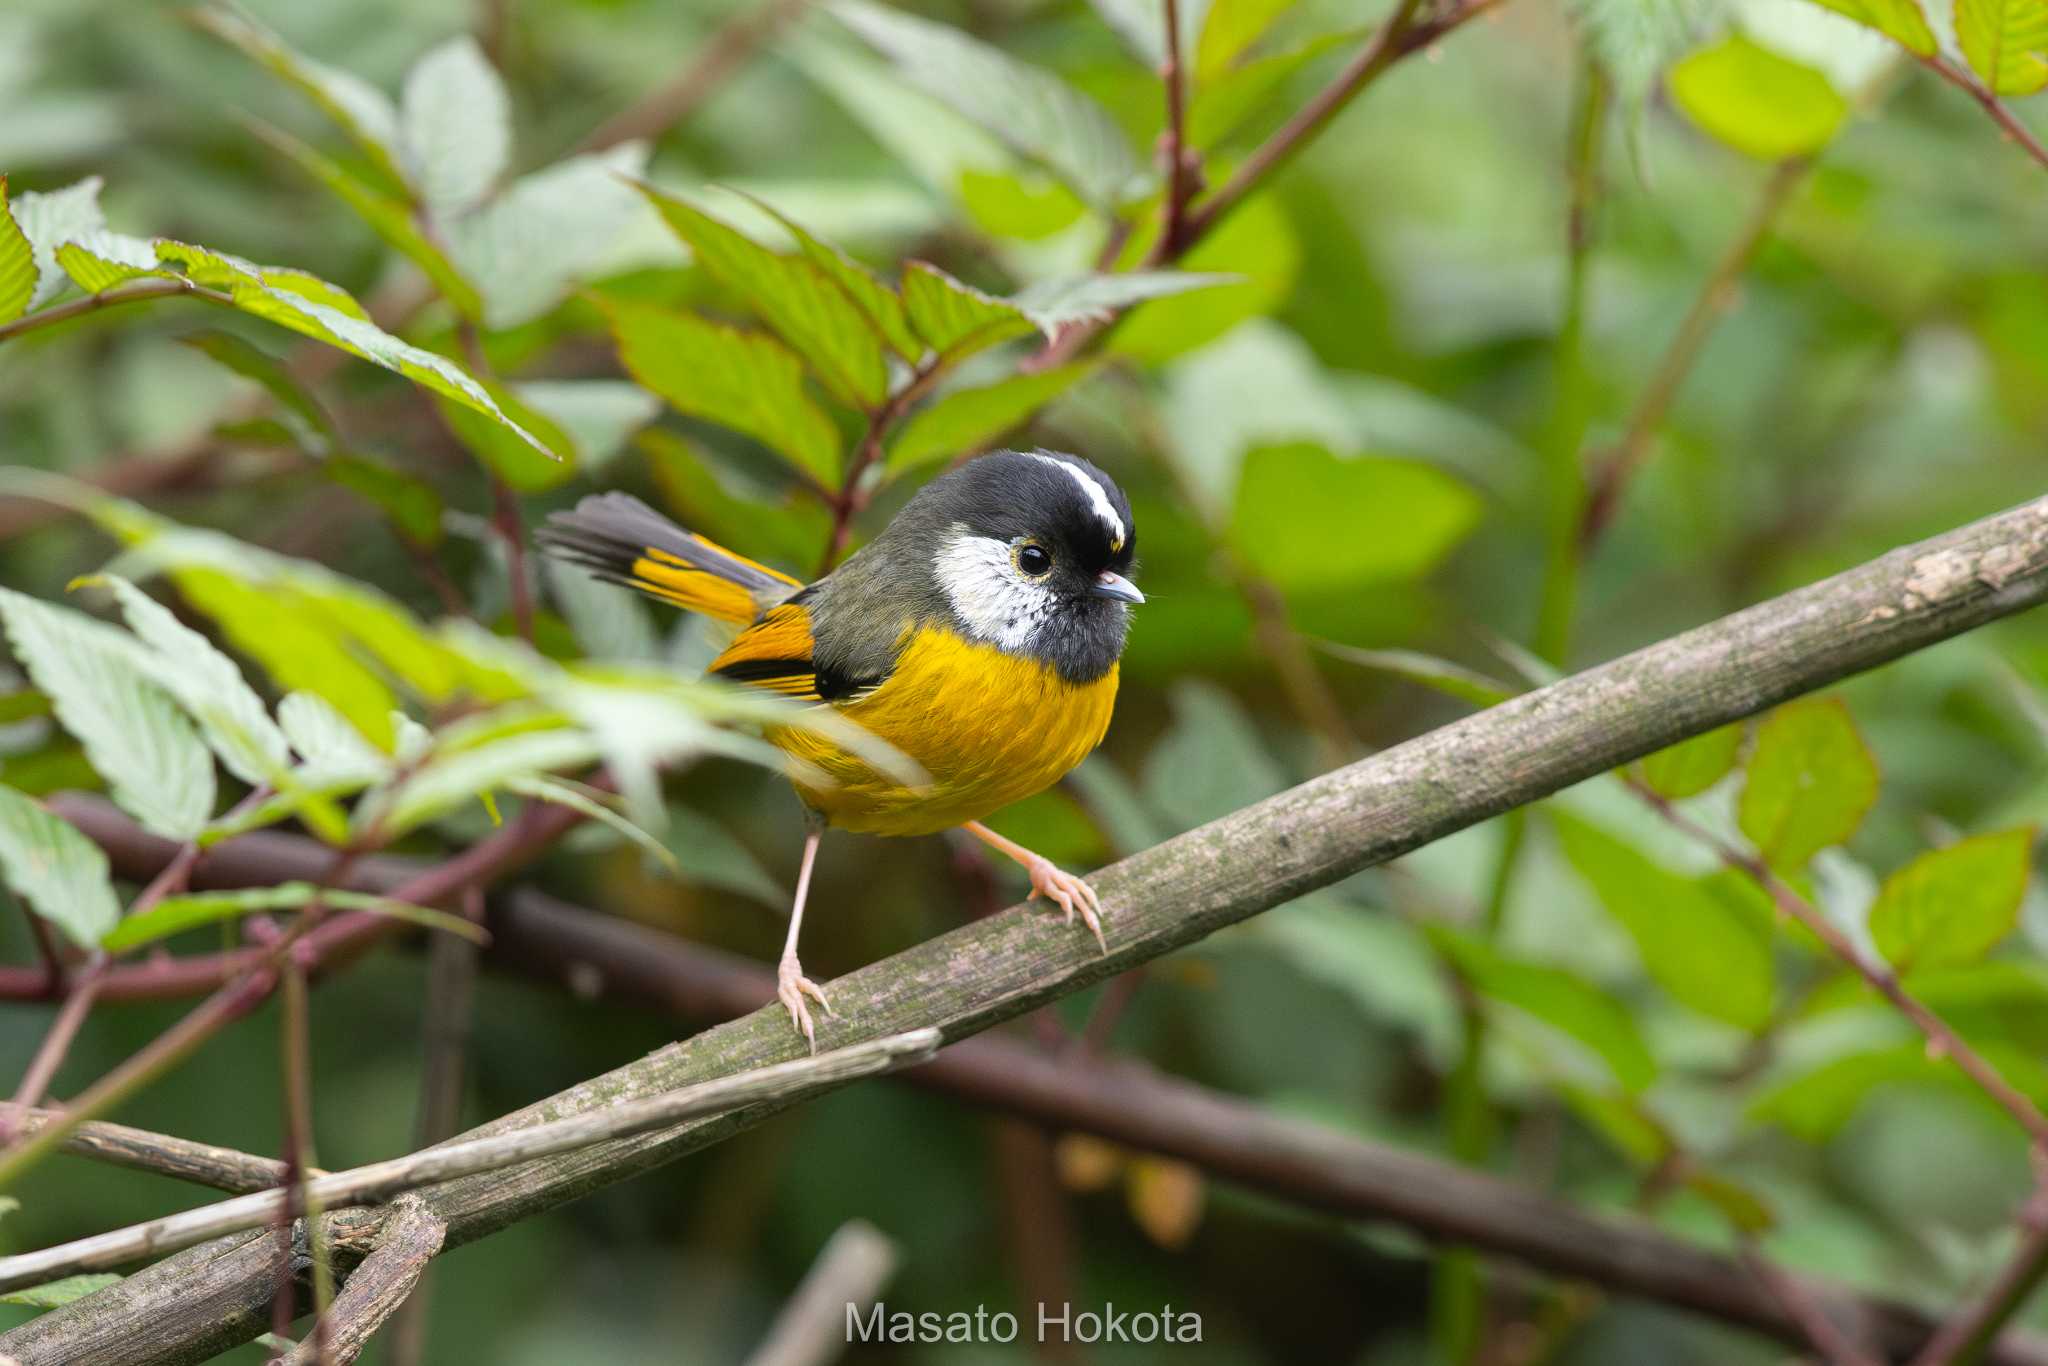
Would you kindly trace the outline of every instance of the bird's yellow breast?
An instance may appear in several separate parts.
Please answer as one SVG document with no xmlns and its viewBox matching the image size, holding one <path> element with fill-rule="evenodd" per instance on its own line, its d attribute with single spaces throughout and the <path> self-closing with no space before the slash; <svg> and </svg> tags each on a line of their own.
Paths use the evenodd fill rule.
<svg viewBox="0 0 2048 1366">
<path fill-rule="evenodd" d="M 1045 663 L 966 639 L 948 630 L 926 627 L 912 635 L 888 679 L 868 696 L 842 707 L 840 712 L 917 762 L 931 778 L 926 786 L 907 787 L 812 732 L 785 730 L 773 735 L 777 744 L 831 776 L 831 786 L 799 789 L 837 827 L 864 833 L 911 835 L 931 833 L 983 817 L 1053 784 L 1099 744 L 1111 718 L 1118 680 L 1116 666 L 1093 683 L 1071 684 Z"/>
</svg>

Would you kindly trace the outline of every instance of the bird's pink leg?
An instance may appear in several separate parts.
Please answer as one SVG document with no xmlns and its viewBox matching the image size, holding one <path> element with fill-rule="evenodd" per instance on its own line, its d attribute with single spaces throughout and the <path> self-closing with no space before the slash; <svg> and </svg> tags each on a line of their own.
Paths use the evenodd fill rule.
<svg viewBox="0 0 2048 1366">
<path fill-rule="evenodd" d="M 1061 907 L 1069 924 L 1077 912 L 1106 955 L 1106 942 L 1100 920 L 1101 905 L 1099 897 L 1086 881 L 1059 868 L 1049 860 L 995 832 L 979 822 L 968 822 L 961 827 L 978 839 L 1021 865 L 1027 872 L 1032 887 L 1031 900 L 1044 896 Z"/>
<path fill-rule="evenodd" d="M 793 1022 L 808 1042 L 812 1052 L 816 1052 L 814 1022 L 805 996 L 812 998 L 828 1015 L 834 1013 L 820 986 L 803 975 L 797 952 L 801 924 L 816 855 L 823 831 L 822 824 L 813 823 L 807 833 L 785 947 L 778 966 L 778 998 L 790 1012 Z"/>
</svg>

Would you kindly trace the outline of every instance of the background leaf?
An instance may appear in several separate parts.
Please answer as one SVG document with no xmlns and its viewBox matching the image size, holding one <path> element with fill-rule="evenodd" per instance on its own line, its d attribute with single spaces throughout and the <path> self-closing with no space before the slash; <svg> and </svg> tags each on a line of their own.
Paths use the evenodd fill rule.
<svg viewBox="0 0 2048 1366">
<path fill-rule="evenodd" d="M 1835 699 L 1808 699 L 1781 706 L 1759 725 L 1738 808 L 1740 828 L 1775 869 L 1797 870 L 1822 849 L 1850 839 L 1877 798 L 1880 778 L 1874 759 L 1860 738 L 1845 706 Z"/>
<path fill-rule="evenodd" d="M 1608 1066 L 1616 1082 L 1629 1092 L 1642 1091 L 1657 1078 L 1658 1066 L 1626 1009 L 1609 995 L 1565 969 L 1508 958 L 1479 939 L 1434 925 L 1430 933 L 1431 941 L 1480 994 L 1523 1011 L 1588 1047 Z"/>
<path fill-rule="evenodd" d="M 1737 724 L 1719 728 L 1652 754 L 1641 761 L 1641 779 L 1652 791 L 1669 800 L 1679 800 L 1697 795 L 1714 786 L 1734 768 L 1745 733 L 1744 725 Z"/>
<path fill-rule="evenodd" d="M 1956 0 L 1954 15 L 1957 42 L 1972 69 L 1994 94 L 2013 96 L 2033 94 L 2048 86 L 2048 0 Z"/>
<path fill-rule="evenodd" d="M 928 405 L 904 424 L 888 452 L 888 469 L 897 473 L 969 453 L 1002 436 L 1097 369 L 1099 362 L 1084 362 L 1016 375 L 991 385 L 951 391 Z"/>
<path fill-rule="evenodd" d="M 2011 932 L 2017 921 L 2031 868 L 2032 828 L 2023 828 L 1968 838 L 1925 853 L 1887 878 L 1870 913 L 1869 929 L 1880 952 L 1900 971 L 1956 965 L 1975 961 Z"/>
<path fill-rule="evenodd" d="M 38 282 L 37 270 L 33 249 L 8 208 L 6 178 L 0 175 L 0 323 L 10 322 L 27 311 Z"/>
<path fill-rule="evenodd" d="M 1702 129 L 1737 150 L 1763 160 L 1777 160 L 1816 152 L 1830 142 L 1847 116 L 1848 104 L 1820 72 L 1781 56 L 1738 34 L 1689 56 L 1670 71 L 1670 87 L 1674 100 Z"/>
<path fill-rule="evenodd" d="M 400 145 L 405 166 L 427 209 L 438 219 L 448 220 L 476 205 L 488 192 L 509 164 L 511 148 L 511 108 L 503 83 L 473 38 L 462 34 L 429 51 L 407 73 L 400 104 Z"/>
<path fill-rule="evenodd" d="M 33 910 L 84 948 L 94 947 L 120 916 L 120 908 L 112 885 L 107 858 L 100 848 L 69 823 L 48 812 L 11 787 L 0 785 L 0 874 L 8 887 Z"/>
</svg>

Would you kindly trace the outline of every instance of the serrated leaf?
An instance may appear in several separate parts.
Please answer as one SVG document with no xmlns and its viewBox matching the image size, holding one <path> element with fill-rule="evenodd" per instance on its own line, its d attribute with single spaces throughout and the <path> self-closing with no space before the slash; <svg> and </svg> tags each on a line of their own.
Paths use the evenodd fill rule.
<svg viewBox="0 0 2048 1366">
<path fill-rule="evenodd" d="M 788 231 L 808 259 L 833 279 L 857 305 L 890 348 L 912 364 L 922 359 L 926 345 L 910 328 L 902 301 L 897 292 L 834 244 L 823 241 L 760 197 L 735 190 Z"/>
<path fill-rule="evenodd" d="M 851 406 L 872 411 L 886 396 L 888 379 L 878 327 L 829 273 L 807 256 L 781 256 L 680 198 L 644 184 L 639 187 L 706 269 L 749 302 L 769 327 L 809 362 L 826 387 Z"/>
<path fill-rule="evenodd" d="M 445 227 L 450 253 L 465 277 L 476 285 L 484 299 L 483 321 L 493 329 L 513 328 L 541 317 L 559 304 L 576 284 L 595 277 L 626 231 L 644 214 L 652 222 L 645 199 L 627 182 L 645 171 L 648 144 L 635 141 L 598 153 L 572 157 L 518 179 L 481 207 Z"/>
<path fill-rule="evenodd" d="M 1698 880 L 1674 874 L 1604 830 L 1557 810 L 1552 813 L 1560 844 L 1573 867 L 1635 942 L 1647 972 L 1674 998 L 1707 1015 L 1749 1030 L 1761 1027 L 1770 1016 L 1775 993 L 1775 968 L 1769 940 L 1769 922 L 1750 917 Z"/>
<path fill-rule="evenodd" d="M 1877 799 L 1880 777 L 1875 760 L 1860 737 L 1846 707 L 1836 699 L 1808 699 L 1781 706 L 1759 725 L 1738 807 L 1739 826 L 1769 864 L 1783 871 L 1796 871 L 1821 849 L 1848 841 Z"/>
<path fill-rule="evenodd" d="M 1050 338 L 1062 328 L 1083 321 L 1107 321 L 1120 311 L 1138 303 L 1220 285 L 1243 283 L 1240 276 L 1174 271 L 1133 271 L 1109 274 L 1089 274 L 1039 281 L 1012 296 L 1010 302 L 1034 321 Z"/>
<path fill-rule="evenodd" d="M 41 691 L 50 697 L 60 725 L 83 744 L 89 762 L 108 784 L 116 802 L 150 832 L 181 841 L 196 835 L 210 816 L 217 788 L 212 755 L 174 699 L 149 675 L 149 655 L 130 636 L 86 616 L 0 587 L 0 618 L 15 656 Z"/>
<path fill-rule="evenodd" d="M 120 916 L 105 853 L 80 831 L 11 787 L 0 785 L 0 878 L 31 909 L 83 947 L 92 948 Z"/>
<path fill-rule="evenodd" d="M 1869 929 L 1878 950 L 1900 971 L 1952 966 L 1977 961 L 2015 927 L 2031 869 L 2032 828 L 2022 828 L 1963 839 L 1919 856 L 1886 879 L 1869 914 Z"/>
<path fill-rule="evenodd" d="M 1090 361 L 1017 375 L 988 386 L 951 391 L 916 413 L 904 426 L 888 452 L 887 469 L 900 472 L 973 451 L 992 442 L 1030 418 L 1034 413 L 1099 368 L 1100 361 Z"/>
<path fill-rule="evenodd" d="M 861 0 L 838 0 L 829 7 L 834 16 L 892 61 L 904 77 L 1066 182 L 1084 199 L 1099 208 L 1112 208 L 1128 193 L 1140 168 L 1122 132 L 1102 107 L 1049 72 L 1021 62 L 959 30 Z"/>
<path fill-rule="evenodd" d="M 966 285 L 940 269 L 922 261 L 910 261 L 904 271 L 901 288 L 911 327 L 933 351 L 950 363 L 1003 342 L 1031 334 L 1038 329 L 1032 319 L 1012 303 Z"/>
<path fill-rule="evenodd" d="M 367 911 L 450 933 L 481 944 L 489 938 L 482 928 L 461 917 L 382 896 L 323 888 L 307 882 L 288 882 L 273 887 L 165 896 L 148 910 L 122 919 L 100 942 L 109 953 L 124 953 L 185 931 L 261 912 L 302 909 L 318 901 L 335 910 Z"/>
<path fill-rule="evenodd" d="M 28 306 L 32 309 L 41 307 L 64 289 L 68 279 L 56 260 L 56 251 L 63 242 L 105 229 L 105 221 L 97 199 L 104 181 L 96 175 L 58 190 L 40 193 L 26 192 L 17 195 L 10 206 L 10 213 L 33 249 L 38 281 Z"/>
<path fill-rule="evenodd" d="M 1890 37 L 1917 56 L 1932 57 L 1938 50 L 1937 42 L 1917 0 L 1814 0 L 1815 3 Z"/>
<path fill-rule="evenodd" d="M 1669 800 L 1679 800 L 1699 794 L 1714 786 L 1734 768 L 1746 728 L 1739 723 L 1707 732 L 1650 755 L 1641 762 L 1641 779 L 1652 791 Z"/>
<path fill-rule="evenodd" d="M 1849 105 L 1821 72 L 1773 52 L 1738 34 L 1690 55 L 1671 70 L 1668 81 L 1674 101 L 1705 131 L 1744 154 L 1770 161 L 1811 154 L 1827 146 L 1848 116 Z"/>
<path fill-rule="evenodd" d="M 406 377 L 429 390 L 479 412 L 547 456 L 547 447 L 505 414 L 482 385 L 448 358 L 408 344 L 376 327 L 344 290 L 307 273 L 286 268 L 262 267 L 228 254 L 168 239 L 153 242 L 154 264 L 147 269 L 136 266 L 131 257 L 107 257 L 79 242 L 60 248 L 59 261 L 90 292 L 136 276 L 181 277 L 227 295 L 235 308 L 323 342 Z"/>
<path fill-rule="evenodd" d="M 407 183 L 398 158 L 399 114 L 385 93 L 352 74 L 316 61 L 295 51 L 280 36 L 236 11 L 218 7 L 205 7 L 192 12 L 192 21 L 238 49 L 296 89 L 319 108 L 396 189 Z"/>
<path fill-rule="evenodd" d="M 481 295 L 438 244 L 421 227 L 410 204 L 377 189 L 313 147 L 279 129 L 252 120 L 254 131 L 355 212 L 383 241 L 418 265 L 439 292 L 466 318 L 478 318 L 483 308 Z"/>
<path fill-rule="evenodd" d="M 1655 1081 L 1658 1071 L 1656 1062 L 1626 1009 L 1609 994 L 1563 968 L 1512 959 L 1481 941 L 1440 925 L 1430 927 L 1431 942 L 1482 995 L 1513 1006 L 1585 1045 L 1606 1063 L 1616 1082 L 1629 1092 L 1640 1092 Z"/>
<path fill-rule="evenodd" d="M 361 775 L 373 779 L 389 773 L 392 760 L 373 745 L 333 706 L 317 694 L 300 691 L 287 694 L 278 705 L 277 720 L 291 747 L 302 759 L 301 774 L 305 781 Z"/>
<path fill-rule="evenodd" d="M 21 230 L 9 209 L 7 198 L 7 178 L 0 174 L 0 324 L 10 322 L 26 313 L 39 282 L 34 251 L 27 237 Z"/>
<path fill-rule="evenodd" d="M 148 240 L 102 230 L 89 230 L 78 234 L 55 248 L 55 260 L 65 274 L 86 293 L 97 293 L 124 282 L 158 273 L 154 247 Z"/>
<path fill-rule="evenodd" d="M 151 674 L 199 723 L 211 746 L 230 772 L 251 786 L 275 783 L 290 764 L 290 750 L 284 734 L 271 717 L 261 698 L 245 682 L 238 667 L 199 633 L 177 621 L 171 612 L 124 578 L 106 575 L 103 580 L 113 591 L 131 630 L 157 657 Z"/>
<path fill-rule="evenodd" d="M 762 441 L 824 487 L 835 487 L 839 478 L 840 455 L 837 429 L 804 389 L 802 361 L 774 338 L 717 323 L 692 314 L 645 304 L 617 301 L 607 306 L 621 361 L 641 384 L 683 413 L 713 421 Z"/>
<path fill-rule="evenodd" d="M 502 80 L 474 39 L 466 34 L 448 40 L 424 55 L 407 74 L 401 95 L 400 120 L 402 160 L 427 209 L 438 219 L 448 220 L 477 205 L 504 172 L 511 153 L 511 107 Z"/>
<path fill-rule="evenodd" d="M 255 382 L 268 392 L 283 409 L 294 439 L 300 447 L 315 455 L 324 455 L 338 445 L 340 437 L 332 419 L 318 399 L 300 383 L 283 362 L 237 334 L 211 329 L 186 334 L 178 339 L 180 343 L 204 355 L 229 370 Z"/>
<path fill-rule="evenodd" d="M 1969 64 L 1992 94 L 2011 96 L 2029 95 L 2048 87 L 2048 0 L 1956 0 L 1954 15 L 1957 42 Z"/>
<path fill-rule="evenodd" d="M 60 1308 L 119 1282 L 123 1277 L 110 1273 L 83 1273 L 0 1295 L 0 1303 L 19 1305 L 44 1310 Z"/>
</svg>

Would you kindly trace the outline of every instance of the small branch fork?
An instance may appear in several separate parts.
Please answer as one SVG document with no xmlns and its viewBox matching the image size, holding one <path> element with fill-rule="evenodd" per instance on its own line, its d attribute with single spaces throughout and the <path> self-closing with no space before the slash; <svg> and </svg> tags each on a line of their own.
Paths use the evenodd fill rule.
<svg viewBox="0 0 2048 1366">
<path fill-rule="evenodd" d="M 872 412 L 864 435 L 838 489 L 825 494 L 832 516 L 831 532 L 817 572 L 817 578 L 829 572 L 844 552 L 850 538 L 853 520 L 867 505 L 873 492 L 865 481 L 869 471 L 881 460 L 887 433 L 937 381 L 945 370 L 944 357 L 933 358 L 917 369 L 903 385 Z"/>
</svg>

